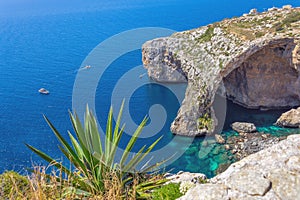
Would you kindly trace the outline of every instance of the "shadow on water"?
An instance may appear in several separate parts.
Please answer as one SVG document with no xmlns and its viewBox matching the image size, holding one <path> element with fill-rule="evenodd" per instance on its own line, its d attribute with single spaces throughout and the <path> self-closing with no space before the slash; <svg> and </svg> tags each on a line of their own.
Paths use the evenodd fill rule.
<svg viewBox="0 0 300 200">
<path fill-rule="evenodd" d="M 287 111 L 289 109 L 268 110 L 248 109 L 232 102 L 232 101 L 225 99 L 225 100 L 218 96 L 215 101 L 214 106 L 215 113 L 218 119 L 219 123 L 218 129 L 220 134 L 228 137 L 237 135 L 237 132 L 233 131 L 230 125 L 234 122 L 250 122 L 256 125 L 258 132 L 270 133 L 274 136 L 280 136 L 294 134 L 299 134 L 299 129 L 291 129 L 278 127 L 273 125 L 283 112 Z M 168 169 L 173 169 L 173 173 L 180 171 L 180 170 L 200 173 L 204 173 L 209 178 L 210 178 L 223 171 L 231 164 L 236 161 L 230 150 L 225 150 L 224 145 L 218 144 L 215 141 L 214 136 L 203 137 L 195 138 L 193 142 L 181 157 L 169 166 Z"/>
<path fill-rule="evenodd" d="M 147 76 L 140 77 L 145 71 L 141 72 L 135 72 L 131 75 L 133 79 L 121 85 L 121 88 L 117 94 L 117 105 L 125 97 L 128 101 L 129 116 L 123 119 L 131 119 L 135 124 L 139 124 L 144 116 L 149 116 L 152 106 L 159 105 L 163 107 L 154 107 L 153 112 L 153 118 L 150 117 L 147 125 L 157 124 L 154 120 L 163 121 L 163 125 L 157 133 L 151 129 L 142 131 L 145 137 L 138 138 L 136 150 L 155 141 L 158 137 L 163 136 L 162 140 L 158 144 L 154 150 L 161 150 L 157 159 L 165 159 L 171 157 L 175 152 L 179 152 L 179 157 L 166 166 L 165 170 L 175 173 L 181 170 L 193 172 L 204 173 L 207 177 L 211 177 L 215 176 L 217 172 L 222 171 L 236 160 L 230 151 L 224 149 L 224 145 L 216 144 L 214 136 L 200 137 L 195 139 L 186 137 L 174 136 L 169 130 L 171 124 L 175 117 L 180 106 L 180 103 L 184 97 L 186 88 L 186 84 L 160 84 L 150 81 Z M 296 132 L 295 129 L 284 129 L 272 125 L 284 110 L 274 110 L 264 111 L 247 109 L 217 95 L 213 104 L 218 123 L 217 132 L 227 136 L 237 134 L 230 128 L 230 124 L 237 121 L 251 122 L 255 124 L 260 132 L 265 132 L 280 136 Z M 102 105 L 111 105 L 111 91 L 113 91 L 117 82 L 121 77 L 121 75 L 129 72 L 132 67 L 142 63 L 139 59 L 141 56 L 141 51 L 135 51 L 122 56 L 115 61 L 107 68 L 100 81 L 97 89 L 96 102 L 96 108 L 97 116 L 107 116 L 109 106 L 105 107 Z M 126 130 L 124 134 L 124 140 L 121 141 L 120 147 L 124 148 L 127 144 L 134 129 Z M 139 86 L 132 94 L 128 95 L 128 89 L 131 84 Z M 98 117 L 101 127 L 105 128 L 106 124 L 106 117 Z M 138 84 L 143 79 L 147 79 L 143 85 Z M 122 65 L 123 62 L 129 63 L 133 61 L 132 65 Z M 178 93 L 180 97 L 179 99 L 174 95 Z M 130 127 L 128 121 L 125 126 Z M 166 116 L 162 116 L 165 112 Z M 181 156 L 181 152 L 185 152 Z"/>
</svg>

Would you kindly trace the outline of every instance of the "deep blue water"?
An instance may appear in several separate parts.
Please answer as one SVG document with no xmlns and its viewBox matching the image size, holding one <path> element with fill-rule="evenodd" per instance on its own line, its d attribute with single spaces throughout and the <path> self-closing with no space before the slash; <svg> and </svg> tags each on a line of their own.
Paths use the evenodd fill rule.
<svg viewBox="0 0 300 200">
<path fill-rule="evenodd" d="M 120 32 L 136 28 L 147 27 L 161 27 L 179 31 L 191 29 L 229 17 L 239 16 L 253 8 L 257 8 L 261 11 L 274 6 L 280 7 L 287 4 L 300 7 L 300 2 L 296 0 L 274 1 L 229 1 L 181 1 L 170 0 L 164 1 L 149 0 L 141 1 L 134 0 L 96 1 L 83 2 L 78 0 L 74 1 L 45 1 L 29 0 L 20 2 L 14 1 L 0 1 L 0 148 L 0 172 L 12 169 L 19 171 L 41 161 L 25 147 L 24 143 L 30 144 L 57 158 L 62 157 L 57 148 L 58 143 L 53 134 L 43 119 L 42 114 L 46 115 L 64 135 L 71 127 L 68 117 L 68 109 L 72 109 L 72 92 L 75 79 L 82 62 L 93 48 L 106 39 Z M 190 142 L 185 138 L 179 138 L 171 143 L 173 136 L 169 131 L 169 126 L 176 114 L 180 104 L 175 98 L 174 94 L 161 85 L 153 83 L 148 79 L 149 83 L 137 89 L 128 101 L 131 116 L 134 122 L 139 123 L 144 116 L 148 114 L 149 108 L 155 104 L 163 105 L 168 115 L 166 122 L 159 133 L 149 138 L 143 138 L 137 143 L 141 146 L 155 140 L 159 135 L 165 135 L 157 149 L 170 145 L 169 153 L 182 147 L 181 142 Z M 96 110 L 99 123 L 103 126 L 111 101 L 111 92 L 120 77 L 134 67 L 142 64 L 140 51 L 136 50 L 123 55 L 112 63 L 101 78 L 96 95 Z M 221 158 L 217 158 L 218 154 L 210 154 L 202 160 L 197 156 L 202 139 L 196 139 L 186 154 L 166 168 L 174 168 L 174 171 L 185 170 L 204 172 L 210 176 Z M 262 129 L 282 134 L 296 130 L 279 129 L 271 126 L 280 111 L 268 112 L 260 112 L 245 110 L 230 104 L 226 125 L 242 116 L 248 121 L 257 122 Z M 40 87 L 45 87 L 50 91 L 50 95 L 40 95 L 37 91 Z M 176 90 L 184 96 L 185 84 L 176 84 Z M 118 95 L 121 103 L 123 92 Z M 135 74 L 133 81 L 137 78 L 139 74 Z"/>
</svg>

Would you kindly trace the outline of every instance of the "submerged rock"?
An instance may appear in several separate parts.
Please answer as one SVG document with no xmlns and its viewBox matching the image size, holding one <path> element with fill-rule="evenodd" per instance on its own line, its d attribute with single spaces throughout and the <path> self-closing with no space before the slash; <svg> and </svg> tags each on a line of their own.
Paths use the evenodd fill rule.
<svg viewBox="0 0 300 200">
<path fill-rule="evenodd" d="M 234 156 L 236 160 L 240 160 L 245 157 L 252 154 L 272 146 L 282 140 L 286 138 L 287 137 L 280 137 L 280 138 L 263 133 L 256 132 L 254 133 L 241 135 L 230 137 L 226 140 L 226 144 L 223 146 L 227 149 L 231 149 L 231 153 L 235 155 Z"/>
<path fill-rule="evenodd" d="M 239 133 L 251 133 L 256 131 L 256 127 L 253 123 L 239 122 L 234 122 L 231 126 L 233 130 L 237 131 Z"/>
<path fill-rule="evenodd" d="M 298 109 L 292 109 L 282 114 L 278 120 L 277 120 L 275 124 L 279 126 L 286 127 L 299 128 L 300 126 L 300 107 L 296 108 Z"/>
<path fill-rule="evenodd" d="M 297 167 L 300 163 L 300 134 L 288 136 L 286 140 L 282 141 L 277 144 L 245 158 L 233 164 L 224 172 L 209 180 L 210 183 L 206 184 L 199 184 L 195 187 L 189 190 L 184 196 L 179 199 L 183 200 L 194 200 L 203 199 L 207 200 L 220 199 L 243 199 L 282 200 L 280 199 L 293 200 L 300 199 L 300 168 L 295 168 L 294 163 Z"/>
</svg>

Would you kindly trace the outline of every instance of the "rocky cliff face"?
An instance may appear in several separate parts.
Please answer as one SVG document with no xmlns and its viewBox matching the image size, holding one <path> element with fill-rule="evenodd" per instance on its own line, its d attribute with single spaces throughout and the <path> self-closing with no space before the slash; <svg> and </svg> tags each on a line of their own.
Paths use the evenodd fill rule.
<svg viewBox="0 0 300 200">
<path fill-rule="evenodd" d="M 165 82 L 188 82 L 185 98 L 171 127 L 172 133 L 190 136 L 201 135 L 213 132 L 218 122 L 213 105 L 216 92 L 231 99 L 235 102 L 249 108 L 261 108 L 265 109 L 300 105 L 300 80 L 299 76 L 300 60 L 300 8 L 285 7 L 281 9 L 274 8 L 262 13 L 253 13 L 237 18 L 229 19 L 192 30 L 176 33 L 169 37 L 161 38 L 146 42 L 143 46 L 143 62 L 149 76 L 156 81 Z"/>
</svg>

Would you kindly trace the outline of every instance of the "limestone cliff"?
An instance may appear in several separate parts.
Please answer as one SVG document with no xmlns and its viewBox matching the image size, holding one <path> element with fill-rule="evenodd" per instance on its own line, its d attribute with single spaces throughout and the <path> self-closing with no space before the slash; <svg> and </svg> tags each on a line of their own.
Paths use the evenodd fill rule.
<svg viewBox="0 0 300 200">
<path fill-rule="evenodd" d="M 177 33 L 165 38 L 160 38 L 146 42 L 142 48 L 144 65 L 152 79 L 162 82 L 188 82 L 185 98 L 176 118 L 171 126 L 171 131 L 176 134 L 191 136 L 200 135 L 213 132 L 218 122 L 215 116 L 215 111 L 212 106 L 215 96 L 217 92 L 239 104 L 249 108 L 258 108 L 265 109 L 296 106 L 300 105 L 300 78 L 299 74 L 300 62 L 300 8 L 291 8 L 287 6 L 281 9 L 274 8 L 262 13 L 251 12 L 238 18 L 229 19 L 192 30 Z"/>
</svg>

